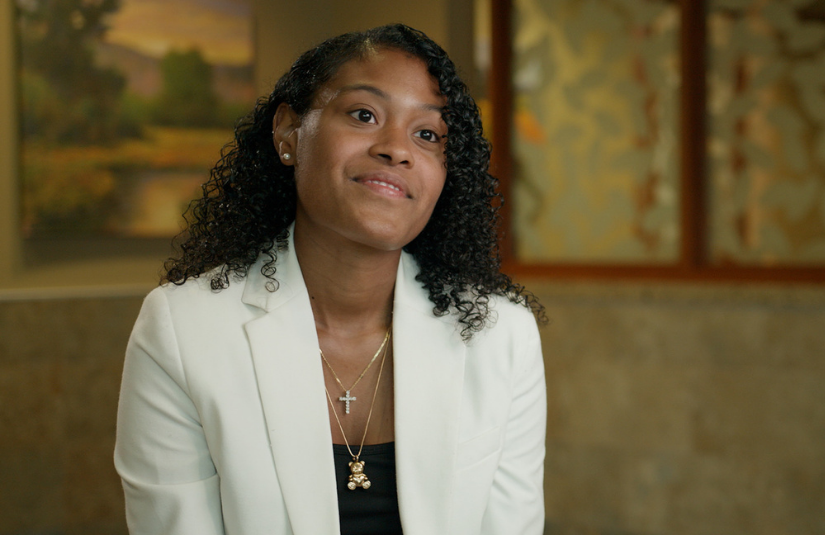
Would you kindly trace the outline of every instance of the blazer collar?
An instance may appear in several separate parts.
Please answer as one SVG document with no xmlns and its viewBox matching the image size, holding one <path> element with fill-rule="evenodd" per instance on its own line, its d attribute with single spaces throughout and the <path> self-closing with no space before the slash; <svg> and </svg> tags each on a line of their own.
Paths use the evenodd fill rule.
<svg viewBox="0 0 825 535">
<path fill-rule="evenodd" d="M 329 420 L 318 341 L 308 294 L 294 250 L 290 231 L 289 249 L 278 252 L 277 272 L 278 288 L 274 293 L 266 289 L 267 278 L 260 273 L 260 263 L 250 267 L 242 297 L 243 303 L 263 309 L 266 313 L 245 325 L 250 344 L 273 457 L 285 503 L 295 535 L 338 533 L 337 495 Z M 458 436 L 458 420 L 466 349 L 451 316 L 435 317 L 426 292 L 415 278 L 419 267 L 410 255 L 403 252 L 396 277 L 393 328 L 396 466 L 400 512 L 405 535 L 429 535 L 443 531 L 449 522 Z"/>
</svg>

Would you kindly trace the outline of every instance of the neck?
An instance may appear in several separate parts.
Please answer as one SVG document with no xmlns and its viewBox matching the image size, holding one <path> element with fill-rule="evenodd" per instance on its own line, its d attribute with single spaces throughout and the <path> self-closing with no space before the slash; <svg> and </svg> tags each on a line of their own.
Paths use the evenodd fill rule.
<svg viewBox="0 0 825 535">
<path fill-rule="evenodd" d="M 302 232 L 303 228 L 296 223 L 294 235 L 294 246 L 308 292 L 317 328 L 331 333 L 344 332 L 353 335 L 387 328 L 391 316 L 394 286 L 401 251 L 382 251 L 343 240 L 332 240 L 317 232 Z"/>
</svg>

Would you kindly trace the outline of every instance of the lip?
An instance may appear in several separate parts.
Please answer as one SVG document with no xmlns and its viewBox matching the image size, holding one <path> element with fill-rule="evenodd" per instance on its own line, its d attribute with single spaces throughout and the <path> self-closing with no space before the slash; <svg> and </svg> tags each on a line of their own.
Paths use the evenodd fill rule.
<svg viewBox="0 0 825 535">
<path fill-rule="evenodd" d="M 371 172 L 356 176 L 353 180 L 358 183 L 367 187 L 377 194 L 392 198 L 410 198 L 407 185 L 401 177 L 393 173 L 381 172 Z"/>
</svg>

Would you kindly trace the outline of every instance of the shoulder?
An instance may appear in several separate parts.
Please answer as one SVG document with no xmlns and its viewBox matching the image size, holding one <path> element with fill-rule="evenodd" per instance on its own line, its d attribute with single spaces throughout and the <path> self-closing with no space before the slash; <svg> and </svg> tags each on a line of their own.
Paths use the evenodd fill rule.
<svg viewBox="0 0 825 535">
<path fill-rule="evenodd" d="M 474 360 L 496 369 L 500 377 L 511 377 L 525 374 L 543 374 L 543 359 L 540 335 L 535 317 L 529 309 L 522 305 L 511 301 L 505 296 L 491 296 L 489 304 L 490 313 L 485 328 L 474 334 L 467 344 L 468 355 Z"/>
<path fill-rule="evenodd" d="M 214 270 L 203 274 L 196 278 L 191 278 L 180 284 L 172 283 L 166 283 L 153 289 L 146 297 L 146 303 L 166 303 L 170 307 L 176 309 L 183 309 L 205 307 L 212 307 L 234 301 L 240 301 L 247 278 L 231 278 L 228 287 L 218 290 L 213 290 L 211 286 L 211 280 L 216 270 Z"/>
<path fill-rule="evenodd" d="M 498 326 L 504 329 L 527 330 L 533 332 L 537 332 L 537 324 L 533 312 L 524 304 L 512 302 L 508 297 L 500 295 L 490 295 L 490 309 L 492 316 L 491 320 L 493 323 L 492 327 Z"/>
<path fill-rule="evenodd" d="M 208 275 L 203 275 L 198 278 L 188 280 L 181 284 L 165 284 L 155 288 L 146 296 L 135 329 L 140 330 L 146 329 L 153 332 L 170 330 L 178 337 L 208 337 L 212 334 L 223 331 L 228 325 L 251 318 L 249 307 L 243 303 L 245 280 L 231 281 L 229 287 L 217 291 L 212 289 Z"/>
<path fill-rule="evenodd" d="M 194 374 L 193 367 L 205 371 L 204 363 L 213 363 L 227 354 L 238 353 L 245 343 L 244 325 L 261 314 L 260 309 L 246 305 L 242 302 L 243 282 L 218 291 L 212 291 L 208 279 L 193 279 L 179 285 L 169 284 L 155 288 L 146 297 L 130 338 L 131 351 L 127 350 L 127 354 L 137 354 L 135 350 L 140 349 L 167 370 L 176 370 L 176 378 Z"/>
<path fill-rule="evenodd" d="M 476 339 L 488 341 L 492 338 L 503 338 L 515 343 L 538 340 L 539 334 L 536 320 L 530 309 L 521 304 L 512 302 L 505 296 L 497 295 L 491 295 L 488 302 L 489 310 L 486 326 L 471 339 L 470 343 L 475 344 L 474 340 Z"/>
</svg>

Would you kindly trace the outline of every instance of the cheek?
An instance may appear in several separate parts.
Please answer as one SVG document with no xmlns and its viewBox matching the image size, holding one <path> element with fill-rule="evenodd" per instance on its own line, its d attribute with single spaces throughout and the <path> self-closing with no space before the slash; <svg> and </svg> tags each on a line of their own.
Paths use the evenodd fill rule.
<svg viewBox="0 0 825 535">
<path fill-rule="evenodd" d="M 303 151 L 294 168 L 294 176 L 296 191 L 298 202 L 307 207 L 314 206 L 325 201 L 322 193 L 328 189 L 323 182 L 323 178 L 326 174 L 323 171 L 323 161 L 321 161 L 310 151 Z"/>
<path fill-rule="evenodd" d="M 320 188 L 324 178 L 328 173 L 328 160 L 330 156 L 328 151 L 320 150 L 312 140 L 306 140 L 308 141 L 298 146 L 294 169 L 294 173 L 296 185 L 300 193 L 302 189 L 309 191 Z"/>
<path fill-rule="evenodd" d="M 294 170 L 294 177 L 296 192 L 299 202 L 304 202 L 309 195 L 310 197 L 314 188 L 311 186 L 311 180 L 308 178 L 312 176 L 311 169 L 304 165 L 299 165 L 297 161 Z"/>
<path fill-rule="evenodd" d="M 446 182 L 446 173 L 442 165 L 436 172 L 440 173 L 436 179 L 433 182 L 430 189 L 431 199 L 431 204 L 433 209 L 442 193 Z"/>
<path fill-rule="evenodd" d="M 440 169 L 441 174 L 438 179 L 433 181 L 430 193 L 431 196 L 429 205 L 430 213 L 430 217 L 431 217 L 436 205 L 443 193 L 446 182 L 446 172 L 442 166 Z"/>
<path fill-rule="evenodd" d="M 299 175 L 299 171 L 312 166 L 313 162 L 317 159 L 315 153 L 318 152 L 318 145 L 321 141 L 319 133 L 319 115 L 316 111 L 311 111 L 302 118 L 301 124 L 295 132 L 296 138 L 295 156 L 296 180 Z"/>
<path fill-rule="evenodd" d="M 347 160 L 346 145 L 339 140 L 331 136 L 314 135 L 303 139 L 297 150 L 296 169 L 296 181 L 300 178 L 305 181 L 314 182 L 324 181 L 329 177 L 340 173 L 340 168 Z"/>
</svg>

